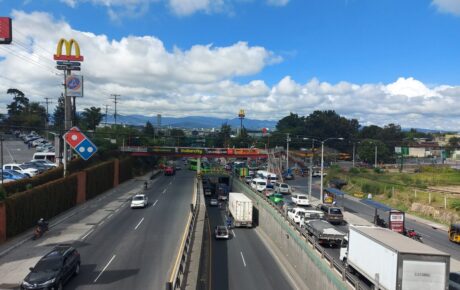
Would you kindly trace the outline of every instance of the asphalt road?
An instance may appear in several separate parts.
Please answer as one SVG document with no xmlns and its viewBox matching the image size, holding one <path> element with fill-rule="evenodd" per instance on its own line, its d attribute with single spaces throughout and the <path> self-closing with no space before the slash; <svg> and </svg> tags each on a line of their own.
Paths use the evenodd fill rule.
<svg viewBox="0 0 460 290">
<path fill-rule="evenodd" d="M 293 289 L 285 274 L 255 231 L 255 229 L 240 228 L 236 228 L 230 231 L 232 237 L 228 240 L 215 240 L 213 234 L 211 243 L 212 247 L 211 260 L 212 265 L 211 270 L 211 281 L 213 290 L 253 290 L 257 289 L 266 290 Z M 225 225 L 225 210 L 218 207 L 208 207 L 208 212 L 212 234 L 216 225 Z"/>
<path fill-rule="evenodd" d="M 159 176 L 153 187 L 147 191 L 149 202 L 148 207 L 143 209 L 130 209 L 129 203 L 118 212 L 102 226 L 98 228 L 76 246 L 82 257 L 81 273 L 67 284 L 65 289 L 164 289 L 172 268 L 188 217 L 193 191 L 194 172 L 184 170 L 179 172 L 174 176 Z"/>
<path fill-rule="evenodd" d="M 11 163 L 22 163 L 32 160 L 33 155 L 36 151 L 35 148 L 28 149 L 27 145 L 20 139 L 14 140 L 8 139 L 3 142 L 3 160 L 4 164 Z"/>
<path fill-rule="evenodd" d="M 460 260 L 460 246 L 452 243 L 448 240 L 447 233 L 442 230 L 434 228 L 428 225 L 406 217 L 405 224 L 406 228 L 412 228 L 417 232 L 421 234 L 424 243 L 446 253 L 450 254 L 453 259 Z M 345 210 L 369 221 L 373 221 L 374 213 L 375 209 L 361 202 L 346 198 L 337 201 L 338 206 L 343 206 Z M 289 181 L 289 184 L 298 187 L 301 191 L 306 192 L 307 190 L 307 178 L 296 176 L 296 180 Z M 319 198 L 319 178 L 313 178 L 313 182 L 312 195 L 317 198 Z M 379 210 L 378 213 L 383 219 L 388 220 L 388 214 Z M 346 227 L 339 227 L 339 230 L 345 231 Z M 334 253 L 336 251 L 330 251 Z"/>
</svg>

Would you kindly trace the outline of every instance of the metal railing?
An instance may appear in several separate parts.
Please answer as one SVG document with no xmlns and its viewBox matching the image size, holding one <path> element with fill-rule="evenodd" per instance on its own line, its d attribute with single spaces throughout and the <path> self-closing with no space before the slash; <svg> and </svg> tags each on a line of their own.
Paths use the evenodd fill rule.
<svg viewBox="0 0 460 290">
<path fill-rule="evenodd" d="M 353 275 L 348 271 L 346 266 L 338 259 L 335 259 L 331 254 L 327 253 L 320 243 L 316 240 L 314 236 L 310 236 L 309 233 L 298 225 L 291 219 L 288 216 L 284 211 L 263 194 L 255 190 L 244 183 L 244 181 L 239 180 L 246 188 L 250 190 L 264 200 L 283 217 L 284 220 L 307 242 L 316 250 L 318 251 L 322 258 L 329 262 L 330 267 L 336 269 L 340 275 L 343 281 L 348 281 L 355 289 L 360 290 L 369 289 L 359 278 Z"/>
<path fill-rule="evenodd" d="M 199 211 L 200 205 L 199 207 L 201 193 L 200 180 L 197 180 L 196 185 L 196 193 L 194 203 L 190 204 L 191 210 L 186 228 L 183 239 L 180 246 L 176 261 L 172 270 L 170 278 L 168 282 L 166 282 L 166 290 L 171 290 L 176 289 L 183 288 L 185 280 L 184 277 L 186 266 L 190 256 L 191 246 L 193 239 L 193 234 L 196 221 Z"/>
</svg>

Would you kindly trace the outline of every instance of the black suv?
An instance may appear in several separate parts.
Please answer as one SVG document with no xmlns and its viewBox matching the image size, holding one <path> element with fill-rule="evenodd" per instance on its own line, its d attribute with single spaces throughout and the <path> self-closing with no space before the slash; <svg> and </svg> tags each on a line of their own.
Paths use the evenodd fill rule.
<svg viewBox="0 0 460 290">
<path fill-rule="evenodd" d="M 62 289 L 64 283 L 68 281 L 73 276 L 79 273 L 80 269 L 80 255 L 76 249 L 69 245 L 58 245 L 54 249 L 39 260 L 35 267 L 29 269 L 32 271 L 26 276 L 21 286 L 21 289 Z"/>
</svg>

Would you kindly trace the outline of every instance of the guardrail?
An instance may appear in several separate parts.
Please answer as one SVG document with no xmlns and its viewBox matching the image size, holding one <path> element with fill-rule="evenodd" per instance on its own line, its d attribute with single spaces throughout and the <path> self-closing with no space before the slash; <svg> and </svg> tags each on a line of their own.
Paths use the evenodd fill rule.
<svg viewBox="0 0 460 290">
<path fill-rule="evenodd" d="M 170 290 L 177 289 L 185 287 L 183 283 L 185 281 L 184 277 L 186 265 L 189 259 L 191 247 L 193 231 L 199 211 L 199 207 L 201 192 L 200 184 L 199 180 L 195 180 L 197 181 L 195 185 L 196 189 L 194 204 L 190 204 L 191 210 L 186 228 L 186 232 L 184 233 L 184 237 L 179 248 L 179 252 L 177 256 L 176 261 L 172 270 L 170 278 L 168 282 L 166 282 L 166 290 Z"/>
<path fill-rule="evenodd" d="M 348 281 L 355 289 L 360 290 L 364 290 L 369 289 L 361 280 L 347 271 L 347 268 L 340 260 L 336 259 L 331 255 L 325 251 L 324 247 L 322 247 L 314 237 L 309 235 L 308 232 L 295 223 L 292 219 L 288 218 L 288 215 L 279 207 L 275 204 L 267 197 L 263 194 L 255 190 L 249 186 L 243 181 L 235 177 L 243 184 L 254 193 L 260 197 L 264 200 L 282 216 L 286 222 L 290 224 L 301 237 L 310 244 L 315 249 L 320 253 L 322 258 L 329 262 L 331 268 L 335 268 L 340 274 L 342 279 Z"/>
</svg>

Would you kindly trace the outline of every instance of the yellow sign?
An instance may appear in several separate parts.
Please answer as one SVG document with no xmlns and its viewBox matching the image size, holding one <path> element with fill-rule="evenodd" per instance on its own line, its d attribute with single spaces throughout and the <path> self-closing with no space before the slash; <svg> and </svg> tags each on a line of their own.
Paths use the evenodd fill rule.
<svg viewBox="0 0 460 290">
<path fill-rule="evenodd" d="M 82 61 L 84 60 L 83 56 L 80 55 L 80 48 L 78 42 L 73 39 L 70 39 L 70 41 L 66 41 L 68 40 L 61 38 L 58 43 L 56 54 L 54 55 L 54 59 L 56 60 L 71 61 Z M 72 55 L 72 49 L 75 45 L 75 55 Z M 65 55 L 62 54 L 62 49 L 64 45 L 65 47 Z"/>
</svg>

